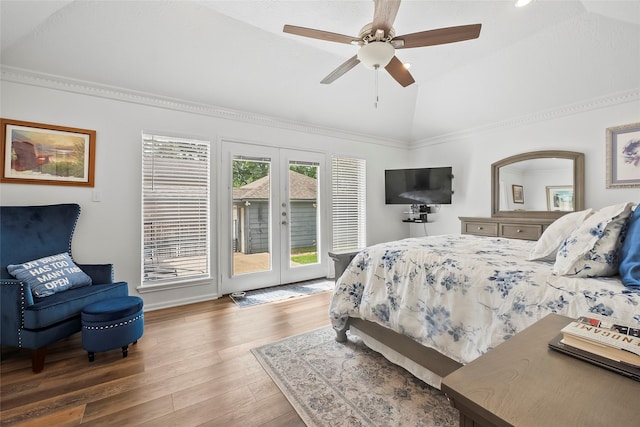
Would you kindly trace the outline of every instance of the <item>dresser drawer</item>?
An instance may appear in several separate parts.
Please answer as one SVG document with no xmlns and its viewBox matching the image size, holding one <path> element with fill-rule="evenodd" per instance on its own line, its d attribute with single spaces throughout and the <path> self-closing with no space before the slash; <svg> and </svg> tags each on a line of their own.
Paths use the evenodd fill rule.
<svg viewBox="0 0 640 427">
<path fill-rule="evenodd" d="M 464 221 L 462 224 L 462 230 L 463 234 L 470 234 L 482 236 L 491 236 L 495 237 L 498 236 L 498 223 L 482 222 L 468 222 Z"/>
<path fill-rule="evenodd" d="M 500 236 L 502 237 L 519 239 L 530 240 L 538 240 L 542 233 L 542 225 L 520 224 L 500 224 Z"/>
</svg>

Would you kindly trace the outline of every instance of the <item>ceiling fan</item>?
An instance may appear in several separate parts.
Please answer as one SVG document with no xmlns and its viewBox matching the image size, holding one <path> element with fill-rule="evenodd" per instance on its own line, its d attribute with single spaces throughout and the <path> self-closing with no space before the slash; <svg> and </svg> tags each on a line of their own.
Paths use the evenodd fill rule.
<svg viewBox="0 0 640 427">
<path fill-rule="evenodd" d="M 396 36 L 393 26 L 400 4 L 400 0 L 374 0 L 375 4 L 373 21 L 362 28 L 358 37 L 354 37 L 326 31 L 290 25 L 285 25 L 283 31 L 287 33 L 317 39 L 360 46 L 358 53 L 339 66 L 323 79 L 321 83 L 328 84 L 334 81 L 361 62 L 368 68 L 377 70 L 382 66 L 401 85 L 405 87 L 415 82 L 412 76 L 404 65 L 395 55 L 395 50 L 451 43 L 478 38 L 481 30 L 481 24 L 466 25 L 429 30 L 400 36 Z"/>
</svg>

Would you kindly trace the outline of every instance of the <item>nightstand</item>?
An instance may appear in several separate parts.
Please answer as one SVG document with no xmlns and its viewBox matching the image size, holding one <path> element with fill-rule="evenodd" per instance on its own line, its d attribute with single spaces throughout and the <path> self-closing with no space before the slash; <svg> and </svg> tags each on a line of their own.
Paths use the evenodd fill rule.
<svg viewBox="0 0 640 427">
<path fill-rule="evenodd" d="M 548 348 L 548 344 L 572 318 L 551 314 L 467 365 L 455 371 L 443 379 L 441 389 L 461 412 L 460 427 L 497 426 L 626 426 L 637 425 L 640 421 L 640 406 L 638 402 L 640 383 L 631 379 Z"/>
</svg>

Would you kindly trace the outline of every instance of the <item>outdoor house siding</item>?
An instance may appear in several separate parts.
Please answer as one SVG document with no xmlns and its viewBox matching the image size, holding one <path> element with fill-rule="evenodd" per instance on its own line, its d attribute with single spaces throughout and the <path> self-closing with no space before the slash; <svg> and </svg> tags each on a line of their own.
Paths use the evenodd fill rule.
<svg viewBox="0 0 640 427">
<path fill-rule="evenodd" d="M 269 248 L 268 222 L 269 222 L 268 202 L 264 201 L 259 202 L 253 201 L 245 210 L 246 219 L 245 230 L 245 253 L 248 254 L 267 252 Z M 291 226 L 291 240 L 292 248 L 297 248 L 313 246 L 316 244 L 316 210 L 314 203 L 306 201 L 291 201 L 291 216 L 294 220 L 289 223 Z"/>
<path fill-rule="evenodd" d="M 245 253 L 249 254 L 267 252 L 269 251 L 269 205 L 267 201 L 259 202 L 253 201 L 250 206 L 247 206 L 245 210 L 246 219 L 245 228 Z"/>
<path fill-rule="evenodd" d="M 269 194 L 269 177 L 265 176 L 240 187 L 234 188 L 234 239 L 233 243 L 234 251 L 249 254 L 269 252 L 269 227 L 270 217 Z M 286 226 L 290 228 L 291 249 L 313 247 L 317 246 L 317 179 L 289 170 L 291 193 L 289 218 Z"/>
<path fill-rule="evenodd" d="M 304 201 L 291 201 L 291 219 L 290 223 L 291 241 L 292 248 L 298 248 L 315 246 L 317 233 L 316 230 L 316 219 L 317 217 L 316 208 L 312 202 Z"/>
</svg>

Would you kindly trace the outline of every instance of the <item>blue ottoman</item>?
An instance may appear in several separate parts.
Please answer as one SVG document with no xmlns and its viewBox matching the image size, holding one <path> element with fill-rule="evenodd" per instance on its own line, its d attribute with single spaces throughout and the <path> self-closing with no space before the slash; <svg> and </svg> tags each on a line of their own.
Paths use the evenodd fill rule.
<svg viewBox="0 0 640 427">
<path fill-rule="evenodd" d="M 123 357 L 128 357 L 128 344 L 135 344 L 143 334 L 144 326 L 143 301 L 140 297 L 132 296 L 123 296 L 100 301 L 90 304 L 84 308 L 81 314 L 82 330 L 82 346 L 87 351 L 90 363 L 94 360 L 95 352 L 107 351 L 112 349 L 121 348 Z"/>
</svg>

